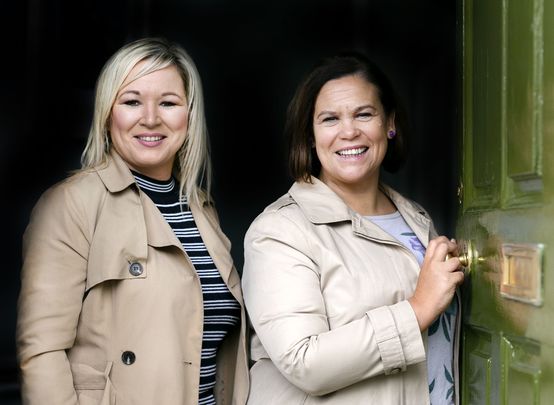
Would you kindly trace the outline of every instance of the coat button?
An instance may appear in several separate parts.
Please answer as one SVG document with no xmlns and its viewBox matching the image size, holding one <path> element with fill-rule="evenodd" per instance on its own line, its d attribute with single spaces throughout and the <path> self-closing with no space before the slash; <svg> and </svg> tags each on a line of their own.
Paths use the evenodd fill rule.
<svg viewBox="0 0 554 405">
<path fill-rule="evenodd" d="M 143 272 L 143 268 L 141 264 L 137 262 L 134 262 L 129 265 L 129 272 L 134 276 L 140 276 Z"/>
<path fill-rule="evenodd" d="M 125 365 L 131 365 L 135 362 L 136 358 L 135 354 L 131 351 L 124 351 L 121 357 L 122 361 Z"/>
</svg>

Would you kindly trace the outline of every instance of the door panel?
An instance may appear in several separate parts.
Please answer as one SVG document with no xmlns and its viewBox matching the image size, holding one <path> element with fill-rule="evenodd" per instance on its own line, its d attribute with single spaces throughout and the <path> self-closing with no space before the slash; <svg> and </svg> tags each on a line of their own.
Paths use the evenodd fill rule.
<svg viewBox="0 0 554 405">
<path fill-rule="evenodd" d="M 543 16 L 542 1 L 509 0 L 504 7 L 504 31 L 505 87 L 506 117 L 504 118 L 507 143 L 507 162 L 506 179 L 508 206 L 523 205 L 539 201 L 542 188 L 542 155 L 541 150 L 542 136 L 543 86 Z"/>
<path fill-rule="evenodd" d="M 466 327 L 464 335 L 464 356 L 463 363 L 468 365 L 465 369 L 465 374 L 466 382 L 463 386 L 462 397 L 465 403 L 490 405 L 499 385 L 498 381 L 492 379 L 499 377 L 493 371 L 493 364 L 498 361 L 498 353 L 493 353 L 493 349 L 497 346 L 493 340 L 494 336 L 485 330 L 471 327 Z"/>
<path fill-rule="evenodd" d="M 501 342 L 501 360 L 503 365 L 504 387 L 502 394 L 503 403 L 520 405 L 527 404 L 532 405 L 541 403 L 541 386 L 543 382 L 541 377 L 540 348 L 538 344 L 527 339 L 502 337 Z"/>
<path fill-rule="evenodd" d="M 472 259 L 463 288 L 463 307 L 462 404 L 551 404 L 554 394 L 554 160 L 549 156 L 554 150 L 554 2 L 541 0 L 462 0 L 463 104 L 462 189 L 460 213 L 456 234 Z"/>
<path fill-rule="evenodd" d="M 470 64 L 467 72 L 482 72 L 478 75 L 466 74 L 464 87 L 473 91 L 466 91 L 465 125 L 478 133 L 488 134 L 488 137 L 467 137 L 465 145 L 467 152 L 464 157 L 467 161 L 467 176 L 471 181 L 465 183 L 464 198 L 464 206 L 476 208 L 496 206 L 499 202 L 500 179 L 499 175 L 501 164 L 500 156 L 496 152 L 500 141 L 501 107 L 499 100 L 501 89 L 501 52 L 497 45 L 501 41 L 502 23 L 499 2 L 488 1 L 466 4 L 469 13 L 473 7 L 476 18 L 465 19 L 464 26 L 466 37 L 464 42 L 471 45 L 464 48 L 467 53 L 464 65 Z"/>
</svg>

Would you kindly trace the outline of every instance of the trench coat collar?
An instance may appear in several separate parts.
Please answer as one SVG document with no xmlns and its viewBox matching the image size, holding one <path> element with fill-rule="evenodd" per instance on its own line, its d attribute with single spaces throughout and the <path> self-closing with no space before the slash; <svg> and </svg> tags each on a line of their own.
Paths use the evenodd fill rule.
<svg viewBox="0 0 554 405">
<path fill-rule="evenodd" d="M 135 179 L 126 163 L 113 148 L 110 153 L 106 164 L 96 169 L 97 173 L 107 189 L 111 193 L 116 193 L 122 191 L 131 185 L 135 183 Z"/>
<path fill-rule="evenodd" d="M 147 242 L 150 246 L 157 247 L 175 246 L 184 252 L 182 245 L 171 228 L 150 198 L 140 190 L 136 183 L 135 179 L 126 163 L 116 151 L 112 149 L 106 165 L 96 170 L 98 174 L 107 189 L 110 193 L 118 193 L 130 187 L 134 188 L 141 200 L 137 202 L 142 206 L 143 218 L 145 223 Z M 207 217 L 204 209 L 213 205 L 203 192 L 199 197 L 199 203 L 189 202 L 189 206 L 206 247 L 225 281 L 227 281 L 233 268 L 232 259 L 222 240 L 223 237 L 217 223 Z"/>
<path fill-rule="evenodd" d="M 309 221 L 315 224 L 326 224 L 351 220 L 353 211 L 345 204 L 343 200 L 324 183 L 312 175 L 311 179 L 312 183 L 300 181 L 295 182 L 289 190 L 290 195 L 298 205 L 303 213 Z"/>
<path fill-rule="evenodd" d="M 346 221 L 351 221 L 354 232 L 380 241 L 397 243 L 397 241 L 379 227 L 350 208 L 341 198 L 319 179 L 312 177 L 312 184 L 305 182 L 295 182 L 289 190 L 289 194 L 297 204 L 307 219 L 314 224 L 328 224 Z M 380 188 L 391 200 L 407 223 L 421 241 L 423 245 L 427 246 L 432 231 L 431 220 L 423 209 L 388 186 L 380 184 Z"/>
<path fill-rule="evenodd" d="M 381 183 L 380 187 L 383 192 L 388 196 L 395 205 L 402 216 L 409 226 L 414 232 L 423 245 L 427 247 L 430 238 L 435 236 L 435 232 L 430 217 L 422 207 L 412 201 L 407 199 L 393 189 Z"/>
<path fill-rule="evenodd" d="M 130 188 L 136 196 L 137 207 L 141 207 L 141 215 L 137 212 L 137 216 L 136 221 L 144 221 L 146 230 L 147 243 L 151 246 L 157 247 L 174 246 L 182 250 L 182 246 L 172 230 L 163 217 L 155 205 L 145 193 L 141 192 L 131 171 L 121 156 L 112 148 L 106 164 L 96 169 L 97 173 L 107 190 L 112 194 L 116 194 Z"/>
<path fill-rule="evenodd" d="M 106 164 L 95 170 L 110 193 L 116 193 L 121 191 L 132 185 L 136 185 L 136 181 L 130 169 L 121 156 L 112 148 L 111 150 Z M 200 207 L 204 207 L 212 204 L 205 194 L 201 192 L 199 198 Z"/>
</svg>

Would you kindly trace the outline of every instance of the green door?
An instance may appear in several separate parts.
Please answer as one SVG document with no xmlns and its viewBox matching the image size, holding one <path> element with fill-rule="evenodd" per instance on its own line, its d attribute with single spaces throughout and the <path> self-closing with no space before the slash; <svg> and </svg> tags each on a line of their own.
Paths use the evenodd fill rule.
<svg viewBox="0 0 554 405">
<path fill-rule="evenodd" d="M 456 236 L 464 245 L 471 262 L 464 285 L 462 379 L 461 393 L 463 404 L 512 404 L 517 405 L 554 404 L 554 156 L 554 10 L 554 0 L 462 0 L 460 34 L 463 56 L 463 163 L 459 195 L 461 204 Z"/>
</svg>

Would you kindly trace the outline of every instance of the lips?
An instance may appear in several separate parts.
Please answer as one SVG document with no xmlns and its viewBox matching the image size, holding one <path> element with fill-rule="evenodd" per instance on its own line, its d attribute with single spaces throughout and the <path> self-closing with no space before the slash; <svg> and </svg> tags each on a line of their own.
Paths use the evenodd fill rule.
<svg viewBox="0 0 554 405">
<path fill-rule="evenodd" d="M 134 137 L 141 141 L 146 142 L 156 142 L 161 141 L 161 140 L 166 137 L 159 135 L 154 136 L 152 135 L 141 135 Z"/>
<path fill-rule="evenodd" d="M 369 148 L 367 147 L 357 147 L 355 148 L 348 148 L 340 150 L 336 152 L 334 152 L 340 156 L 347 157 L 354 157 L 359 156 L 366 152 Z"/>
<path fill-rule="evenodd" d="M 137 139 L 138 143 L 145 147 L 150 148 L 154 148 L 162 144 L 164 139 L 166 138 L 166 136 L 159 134 L 140 134 L 133 137 Z"/>
</svg>

